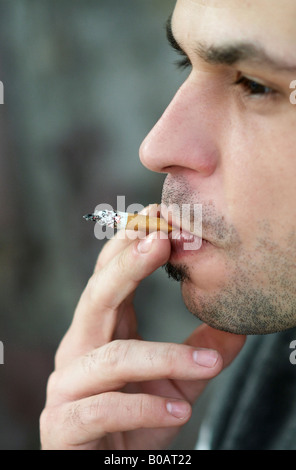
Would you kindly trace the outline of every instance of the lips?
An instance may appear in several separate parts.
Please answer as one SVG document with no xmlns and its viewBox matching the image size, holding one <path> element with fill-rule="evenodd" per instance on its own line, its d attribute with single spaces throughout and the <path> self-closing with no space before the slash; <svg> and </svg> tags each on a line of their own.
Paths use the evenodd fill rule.
<svg viewBox="0 0 296 470">
<path fill-rule="evenodd" d="M 172 247 L 175 251 L 194 251 L 199 250 L 202 246 L 202 242 L 203 242 L 202 238 L 198 237 L 195 235 L 191 233 L 185 231 L 181 228 L 175 230 L 175 229 L 171 232 L 170 236 Z"/>
<path fill-rule="evenodd" d="M 197 237 L 202 238 L 202 208 L 201 204 L 196 204 L 192 205 L 188 204 L 182 204 L 181 207 L 177 206 L 176 204 L 172 204 L 168 206 L 162 203 L 160 209 L 161 216 L 171 225 L 177 230 L 182 232 L 186 232 L 188 236 L 192 235 Z"/>
<path fill-rule="evenodd" d="M 194 231 L 191 227 L 190 214 L 188 214 L 188 217 L 180 216 L 180 214 L 175 215 L 172 210 L 168 207 L 162 204 L 161 207 L 161 215 L 167 223 L 173 227 L 172 239 L 181 240 L 184 242 L 189 243 L 197 242 L 199 239 L 199 244 L 202 237 L 201 216 L 199 213 L 198 223 L 194 225 Z"/>
<path fill-rule="evenodd" d="M 179 217 L 176 219 L 171 211 L 163 204 L 161 210 L 161 215 L 169 224 L 173 226 L 173 230 L 170 234 L 169 237 L 171 241 L 172 251 L 172 256 L 174 257 L 178 256 L 178 257 L 196 253 L 198 250 L 202 250 L 210 243 L 201 236 L 202 231 L 201 224 L 197 224 L 194 228 L 198 227 L 197 228 L 198 234 L 190 232 L 190 222 L 189 218 L 182 217 L 181 222 Z"/>
</svg>

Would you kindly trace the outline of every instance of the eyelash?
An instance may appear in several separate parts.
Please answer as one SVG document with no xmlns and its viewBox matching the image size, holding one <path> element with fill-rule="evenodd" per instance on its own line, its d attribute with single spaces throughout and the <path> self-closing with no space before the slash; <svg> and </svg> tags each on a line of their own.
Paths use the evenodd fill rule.
<svg viewBox="0 0 296 470">
<path fill-rule="evenodd" d="M 234 83 L 235 86 L 239 86 L 243 88 L 246 93 L 250 96 L 255 96 L 265 98 L 265 99 L 273 97 L 276 93 L 276 91 L 269 87 L 259 83 L 245 76 L 241 75 Z M 183 56 L 182 58 L 176 61 L 176 65 L 178 69 L 185 70 L 191 67 L 191 62 L 187 56 Z"/>
<path fill-rule="evenodd" d="M 177 60 L 175 63 L 178 69 L 182 70 L 186 70 L 187 68 L 191 67 L 191 63 L 188 57 L 183 55 L 183 52 L 182 54 L 182 58 Z"/>
<path fill-rule="evenodd" d="M 256 96 L 265 98 L 269 98 L 276 94 L 276 91 L 269 87 L 257 82 L 256 81 L 246 77 L 247 76 L 240 76 L 240 78 L 233 85 L 240 86 L 246 91 L 249 96 Z"/>
</svg>

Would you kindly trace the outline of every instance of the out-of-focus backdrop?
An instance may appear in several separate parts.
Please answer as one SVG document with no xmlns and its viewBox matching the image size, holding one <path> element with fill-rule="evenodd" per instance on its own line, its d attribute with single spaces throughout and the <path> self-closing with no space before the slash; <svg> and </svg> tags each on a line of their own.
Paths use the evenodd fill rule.
<svg viewBox="0 0 296 470">
<path fill-rule="evenodd" d="M 92 271 L 97 255 L 104 242 L 94 238 L 93 225 L 82 220 L 82 215 L 93 210 L 98 203 L 107 203 L 116 208 L 117 196 L 125 196 L 127 205 L 134 203 L 146 205 L 160 200 L 163 176 L 154 174 L 143 167 L 138 158 L 138 150 L 141 142 L 162 113 L 185 77 L 174 66 L 176 57 L 167 44 L 164 25 L 174 6 L 173 0 L 0 0 L 0 79 L 4 85 L 4 104 L 0 106 L 0 189 L 1 193 L 0 234 L 1 315 L 0 320 L 0 339 L 4 346 L 4 365 L 0 365 L 0 449 L 39 449 L 39 416 L 44 404 L 46 381 L 53 367 L 54 353 L 71 320 L 76 303 Z M 186 310 L 182 302 L 179 285 L 169 279 L 161 269 L 141 284 L 136 297 L 141 332 L 146 339 L 182 342 L 199 322 Z M 173 446 L 180 449 L 193 448 L 197 431 L 199 417 L 205 407 L 202 402 L 194 412 L 198 419 L 191 420 Z"/>
</svg>

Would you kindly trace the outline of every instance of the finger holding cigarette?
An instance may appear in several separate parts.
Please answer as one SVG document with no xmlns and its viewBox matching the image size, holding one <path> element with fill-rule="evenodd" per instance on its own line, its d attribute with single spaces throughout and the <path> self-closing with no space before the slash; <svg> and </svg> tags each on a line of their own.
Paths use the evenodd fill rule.
<svg viewBox="0 0 296 470">
<path fill-rule="evenodd" d="M 108 262 L 123 250 L 131 243 L 136 239 L 141 239 L 147 236 L 146 232 L 127 231 L 129 230 L 119 230 L 109 239 L 107 243 L 104 244 L 97 260 L 95 271 L 106 265 Z M 147 215 L 158 218 L 160 215 L 160 206 L 157 202 L 146 207 L 139 213 L 143 215 Z M 168 236 L 165 237 L 168 238 Z"/>
</svg>

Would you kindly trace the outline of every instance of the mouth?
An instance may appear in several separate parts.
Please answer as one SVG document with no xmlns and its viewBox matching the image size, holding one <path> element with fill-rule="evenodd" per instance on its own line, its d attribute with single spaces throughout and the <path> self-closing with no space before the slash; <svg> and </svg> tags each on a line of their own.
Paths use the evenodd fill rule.
<svg viewBox="0 0 296 470">
<path fill-rule="evenodd" d="M 172 231 L 169 237 L 171 242 L 171 262 L 173 259 L 175 260 L 189 256 L 195 255 L 199 256 L 206 250 L 213 246 L 209 241 L 204 238 L 201 238 L 189 232 L 187 232 L 180 228 Z"/>
<path fill-rule="evenodd" d="M 194 230 L 192 230 L 192 224 L 188 218 L 182 218 L 181 222 L 172 216 L 172 213 L 167 210 L 167 208 L 162 207 L 161 216 L 173 227 L 173 231 L 168 235 L 171 242 L 172 251 L 171 252 L 171 259 L 175 259 L 203 252 L 207 248 L 214 245 L 208 240 L 202 232 L 201 221 L 201 216 L 198 224 L 194 224 Z"/>
<path fill-rule="evenodd" d="M 204 239 L 192 233 L 186 231 L 181 227 L 179 228 L 175 226 L 173 226 L 173 230 L 170 234 L 169 237 L 171 241 L 172 244 L 178 246 L 182 245 L 184 250 L 186 251 L 199 250 L 201 247 L 204 240 Z"/>
</svg>

